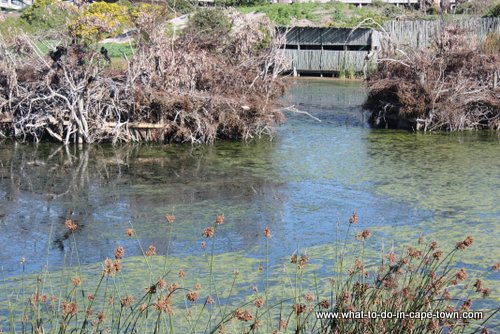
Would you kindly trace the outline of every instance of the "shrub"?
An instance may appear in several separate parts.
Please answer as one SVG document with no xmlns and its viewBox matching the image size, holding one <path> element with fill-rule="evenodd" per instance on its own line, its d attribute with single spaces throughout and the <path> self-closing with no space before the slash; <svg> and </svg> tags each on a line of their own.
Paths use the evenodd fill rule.
<svg viewBox="0 0 500 334">
<path fill-rule="evenodd" d="M 494 4 L 487 8 L 484 14 L 485 17 L 500 17 L 500 2 L 496 2 L 498 3 Z"/>
<path fill-rule="evenodd" d="M 64 26 L 67 15 L 67 11 L 63 10 L 64 6 L 61 1 L 55 0 L 35 0 L 32 6 L 27 7 L 21 14 L 21 19 L 33 26 L 40 29 L 49 29 L 60 28 Z"/>
<path fill-rule="evenodd" d="M 205 9 L 196 11 L 189 19 L 188 24 L 185 31 L 186 34 L 195 35 L 204 38 L 211 36 L 216 36 L 221 34 L 226 33 L 230 30 L 232 24 L 230 20 L 223 11 L 215 10 L 211 10 Z"/>
<path fill-rule="evenodd" d="M 132 26 L 132 19 L 127 6 L 121 5 L 116 3 L 94 2 L 84 8 L 75 19 L 69 22 L 68 27 L 70 36 L 75 39 L 79 40 L 86 44 L 95 42 L 105 37 L 122 33 L 125 27 Z"/>
</svg>

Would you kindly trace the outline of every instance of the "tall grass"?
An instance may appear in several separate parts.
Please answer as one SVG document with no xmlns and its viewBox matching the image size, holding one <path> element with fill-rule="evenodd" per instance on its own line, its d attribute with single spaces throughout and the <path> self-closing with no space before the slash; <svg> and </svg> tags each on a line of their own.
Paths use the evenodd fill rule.
<svg viewBox="0 0 500 334">
<path fill-rule="evenodd" d="M 334 247 L 333 267 L 328 278 L 315 272 L 309 255 L 303 250 L 295 250 L 283 268 L 283 276 L 276 278 L 278 270 L 269 266 L 269 245 L 273 243 L 272 231 L 266 227 L 261 236 L 265 252 L 256 277 L 242 277 L 238 270 L 232 273 L 218 272 L 217 237 L 224 222 L 224 215 L 218 215 L 214 222 L 201 231 L 201 252 L 206 264 L 204 272 L 191 272 L 170 267 L 167 260 L 168 254 L 158 255 L 156 245 L 143 246 L 132 225 L 125 232 L 126 238 L 134 238 L 143 255 L 140 263 L 124 261 L 127 250 L 120 246 L 114 249 L 114 259 L 107 258 L 92 275 L 85 274 L 80 265 L 64 269 L 57 275 L 46 270 L 36 277 L 22 275 L 19 284 L 32 287 L 30 295 L 20 294 L 11 300 L 7 316 L 0 311 L 0 333 L 231 333 L 441 333 L 488 332 L 484 324 L 500 310 L 485 310 L 483 319 L 447 319 L 427 318 L 423 319 L 367 317 L 344 319 L 327 318 L 323 312 L 352 312 L 358 311 L 397 314 L 415 312 L 467 312 L 472 310 L 473 300 L 490 294 L 481 277 L 471 277 L 465 269 L 456 267 L 462 253 L 473 244 L 473 238 L 467 237 L 445 253 L 435 241 L 426 242 L 421 239 L 399 255 L 392 249 L 375 258 L 366 256 L 365 251 L 373 232 L 367 229 L 358 229 L 358 216 L 354 212 L 346 223 L 338 223 Z M 175 234 L 176 218 L 171 214 L 166 214 L 165 233 Z M 145 267 L 140 280 L 130 274 L 129 265 Z M 73 234 L 80 233 L 78 224 L 68 219 L 65 226 Z M 242 293 L 240 286 L 253 280 L 255 285 L 251 294 Z M 74 256 L 78 258 L 75 238 L 72 238 Z M 499 262 L 491 267 L 491 271 L 498 271 L 500 266 Z"/>
</svg>

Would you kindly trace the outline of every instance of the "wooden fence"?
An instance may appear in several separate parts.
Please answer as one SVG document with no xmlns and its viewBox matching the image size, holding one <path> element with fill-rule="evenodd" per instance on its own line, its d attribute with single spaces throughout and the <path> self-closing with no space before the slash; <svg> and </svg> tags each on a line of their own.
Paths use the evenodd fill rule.
<svg viewBox="0 0 500 334">
<path fill-rule="evenodd" d="M 397 21 L 389 21 L 384 23 L 383 27 L 392 41 L 392 42 L 401 47 L 421 48 L 426 46 L 433 41 L 441 29 L 452 26 L 459 28 L 468 30 L 476 34 L 479 40 L 484 40 L 489 33 L 494 32 L 500 33 L 500 18 L 465 18 L 467 19 L 439 20 L 419 20 Z"/>
</svg>

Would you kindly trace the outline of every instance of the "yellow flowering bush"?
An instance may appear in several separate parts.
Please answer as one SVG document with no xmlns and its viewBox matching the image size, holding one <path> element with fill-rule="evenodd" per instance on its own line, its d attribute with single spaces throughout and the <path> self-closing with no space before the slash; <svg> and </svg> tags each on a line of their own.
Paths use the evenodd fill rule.
<svg viewBox="0 0 500 334">
<path fill-rule="evenodd" d="M 108 36 L 116 35 L 122 33 L 125 28 L 132 26 L 132 19 L 128 7 L 115 3 L 95 2 L 88 5 L 85 5 L 75 19 L 69 21 L 68 26 L 69 32 L 71 36 L 85 43 L 92 43 Z"/>
</svg>

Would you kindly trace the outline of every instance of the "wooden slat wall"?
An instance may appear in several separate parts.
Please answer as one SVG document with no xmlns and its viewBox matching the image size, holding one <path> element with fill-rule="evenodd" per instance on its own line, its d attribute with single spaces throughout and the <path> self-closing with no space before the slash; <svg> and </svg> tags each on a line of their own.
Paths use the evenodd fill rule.
<svg viewBox="0 0 500 334">
<path fill-rule="evenodd" d="M 455 26 L 459 28 L 470 30 L 477 34 L 479 39 L 482 40 L 491 32 L 495 32 L 500 33 L 500 18 L 467 18 L 467 19 L 444 21 L 439 20 L 389 21 L 384 24 L 384 28 L 393 42 L 399 45 L 415 48 L 425 47 L 431 43 L 439 30 L 446 26 Z"/>
<path fill-rule="evenodd" d="M 338 72 L 345 70 L 353 70 L 357 72 L 363 71 L 368 51 L 332 51 L 310 50 L 292 50 L 288 49 L 284 51 L 284 55 L 289 61 L 290 70 L 294 68 L 298 71 Z"/>
</svg>

